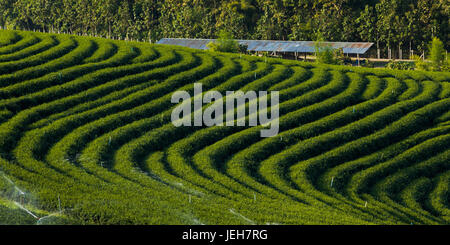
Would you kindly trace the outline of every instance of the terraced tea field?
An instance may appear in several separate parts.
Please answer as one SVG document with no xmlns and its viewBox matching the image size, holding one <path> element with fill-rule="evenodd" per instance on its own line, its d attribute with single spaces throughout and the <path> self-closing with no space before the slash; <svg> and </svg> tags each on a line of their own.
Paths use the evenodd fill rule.
<svg viewBox="0 0 450 245">
<path fill-rule="evenodd" d="M 285 60 L 261 58 L 236 54 L 222 54 L 176 47 L 93 38 L 14 31 L 0 31 L 0 223 L 36 223 L 36 219 L 24 211 L 28 210 L 38 217 L 58 217 L 57 223 L 100 224 L 449 224 L 450 141 L 450 74 L 395 71 L 319 65 Z M 171 112 L 176 105 L 171 103 L 171 93 L 180 90 L 193 92 L 194 83 L 202 83 L 204 91 L 280 91 L 280 132 L 276 137 L 260 138 L 261 127 L 175 127 L 171 122 Z"/>
</svg>

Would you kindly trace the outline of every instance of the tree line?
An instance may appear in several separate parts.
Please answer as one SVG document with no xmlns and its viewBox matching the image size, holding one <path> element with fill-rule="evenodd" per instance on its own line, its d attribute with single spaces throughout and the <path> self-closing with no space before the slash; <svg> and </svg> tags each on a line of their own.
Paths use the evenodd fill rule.
<svg viewBox="0 0 450 245">
<path fill-rule="evenodd" d="M 449 13 L 450 9 L 448 0 L 221 0 L 74 0 L 0 0 L 0 26 L 12 29 L 21 29 L 47 31 L 56 31 L 124 39 L 155 41 L 163 37 L 202 38 L 216 38 L 222 29 L 230 32 L 235 38 L 244 39 L 288 40 L 316 40 L 317 33 L 321 33 L 324 39 L 330 41 L 364 41 L 373 42 L 381 47 L 414 49 L 420 52 L 428 49 L 427 45 L 434 36 L 444 41 L 446 50 L 450 47 Z"/>
</svg>

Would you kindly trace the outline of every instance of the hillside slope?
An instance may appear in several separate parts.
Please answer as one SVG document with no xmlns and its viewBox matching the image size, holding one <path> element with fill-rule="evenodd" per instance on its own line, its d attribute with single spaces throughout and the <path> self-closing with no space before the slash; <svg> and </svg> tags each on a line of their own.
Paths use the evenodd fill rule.
<svg viewBox="0 0 450 245">
<path fill-rule="evenodd" d="M 119 224 L 449 224 L 450 132 L 450 73 L 406 72 L 333 66 L 322 66 L 300 62 L 207 52 L 179 47 L 93 38 L 25 32 L 0 31 L 0 198 L 0 224 L 15 218 L 10 203 L 21 201 L 47 213 L 60 212 L 74 223 Z M 172 93 L 179 90 L 193 92 L 194 83 L 202 83 L 204 91 L 280 91 L 280 132 L 276 137 L 260 138 L 261 127 L 176 127 L 171 124 L 171 112 L 176 105 L 171 103 Z"/>
</svg>

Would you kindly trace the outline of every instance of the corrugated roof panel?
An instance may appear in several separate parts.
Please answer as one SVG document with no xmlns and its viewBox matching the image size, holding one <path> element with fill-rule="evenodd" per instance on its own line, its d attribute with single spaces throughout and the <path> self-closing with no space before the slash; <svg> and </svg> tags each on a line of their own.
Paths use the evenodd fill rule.
<svg viewBox="0 0 450 245">
<path fill-rule="evenodd" d="M 248 46 L 248 51 L 288 52 L 309 53 L 313 53 L 315 50 L 315 42 L 311 41 L 282 41 L 260 40 L 237 40 L 240 44 L 244 44 Z M 374 43 L 360 42 L 324 42 L 323 45 L 329 46 L 334 49 L 342 48 L 344 53 L 355 54 L 364 54 Z M 163 38 L 156 43 L 163 44 L 176 45 L 188 47 L 198 49 L 207 49 L 207 44 L 216 40 L 214 39 L 193 39 L 171 38 Z"/>
</svg>

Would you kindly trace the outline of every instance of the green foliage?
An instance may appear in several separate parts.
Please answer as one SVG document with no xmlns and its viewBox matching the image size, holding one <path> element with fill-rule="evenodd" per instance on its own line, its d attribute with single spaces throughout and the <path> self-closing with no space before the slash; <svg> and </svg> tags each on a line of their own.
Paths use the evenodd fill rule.
<svg viewBox="0 0 450 245">
<path fill-rule="evenodd" d="M 429 48 L 431 64 L 431 70 L 435 71 L 439 71 L 443 70 L 443 67 L 446 62 L 448 65 L 448 60 L 446 60 L 446 52 L 442 41 L 435 37 L 432 41 Z"/>
<path fill-rule="evenodd" d="M 183 38 L 216 38 L 221 30 L 227 30 L 239 39 L 298 40 L 316 40 L 315 31 L 321 31 L 327 41 L 364 41 L 377 42 L 381 48 L 404 46 L 410 41 L 414 50 L 424 51 L 429 40 L 435 35 L 444 41 L 444 46 L 448 51 L 450 44 L 447 34 L 449 30 L 448 18 L 449 20 L 448 2 L 440 0 L 401 1 L 397 0 L 329 1 L 299 1 L 293 0 L 273 1 L 251 0 L 200 1 L 186 0 L 169 0 L 165 1 L 149 0 L 120 1 L 116 0 L 55 0 L 51 1 L 3 0 L 0 4 L 0 26 L 15 29 L 38 30 L 68 32 L 73 34 L 98 35 L 103 37 L 151 41 L 154 42 L 164 37 Z"/>
<path fill-rule="evenodd" d="M 335 50 L 330 46 L 326 43 L 324 43 L 324 38 L 322 33 L 318 32 L 317 34 L 317 38 L 314 44 L 316 60 L 317 63 L 322 64 L 339 64 L 341 63 L 339 59 L 340 56 L 343 55 L 339 50 Z"/>
<path fill-rule="evenodd" d="M 216 41 L 208 43 L 207 46 L 211 51 L 220 52 L 224 52 L 235 53 L 239 52 L 244 48 L 238 45 L 240 44 L 235 40 L 233 36 L 230 32 L 223 30 L 219 33 L 219 35 Z"/>
<path fill-rule="evenodd" d="M 319 43 L 315 45 L 315 48 L 316 62 L 322 64 L 336 64 L 336 61 L 334 56 L 334 52 L 332 48 L 328 46 L 327 46 Z"/>
<path fill-rule="evenodd" d="M 449 120 L 450 90 L 448 73 L 357 68 L 345 66 L 333 66 L 229 53 L 215 53 L 179 47 L 84 37 L 15 31 L 1 31 L 7 35 L 0 51 L 0 223 L 15 224 L 35 224 L 37 220 L 16 206 L 18 188 L 34 199 L 26 205 L 41 218 L 40 224 L 336 224 L 449 224 L 448 200 L 450 127 Z M 171 102 L 172 92 L 183 90 L 193 94 L 194 83 L 202 83 L 204 91 L 215 90 L 224 94 L 228 91 L 279 91 L 280 134 L 270 138 L 260 138 L 261 127 L 175 127 L 171 122 L 171 113 L 176 105 Z M 340 50 L 331 52 L 332 60 L 344 60 Z M 248 110 L 252 101 L 248 101 L 237 110 Z M 274 6 L 281 7 L 286 3 L 278 0 Z M 239 14 L 246 13 L 237 7 Z"/>
<path fill-rule="evenodd" d="M 368 59 L 363 59 L 361 62 L 361 66 L 364 67 L 370 68 L 374 68 L 375 66 L 374 62 L 373 62 Z"/>
<path fill-rule="evenodd" d="M 446 72 L 450 72 L 450 58 L 449 60 L 447 56 L 446 61 L 442 66 L 442 71 Z"/>
<path fill-rule="evenodd" d="M 429 62 L 428 62 L 424 60 L 420 57 L 417 55 L 413 55 L 411 59 L 414 60 L 415 68 L 417 70 L 424 71 L 428 71 L 430 70 L 430 66 Z"/>
<path fill-rule="evenodd" d="M 415 65 L 417 70 L 428 71 L 442 71 L 446 72 L 450 71 L 449 68 L 449 61 L 446 50 L 445 50 L 442 42 L 437 38 L 433 38 L 432 42 L 429 45 L 429 52 L 430 54 L 429 61 L 425 61 L 416 55 L 413 56 L 412 59 L 415 60 Z"/>
<path fill-rule="evenodd" d="M 242 53 L 247 53 L 248 47 L 248 45 L 244 44 L 239 44 L 239 52 Z"/>
<path fill-rule="evenodd" d="M 386 66 L 386 68 L 396 70 L 414 70 L 414 63 L 405 61 L 398 61 L 392 60 L 394 61 L 390 61 Z"/>
</svg>

